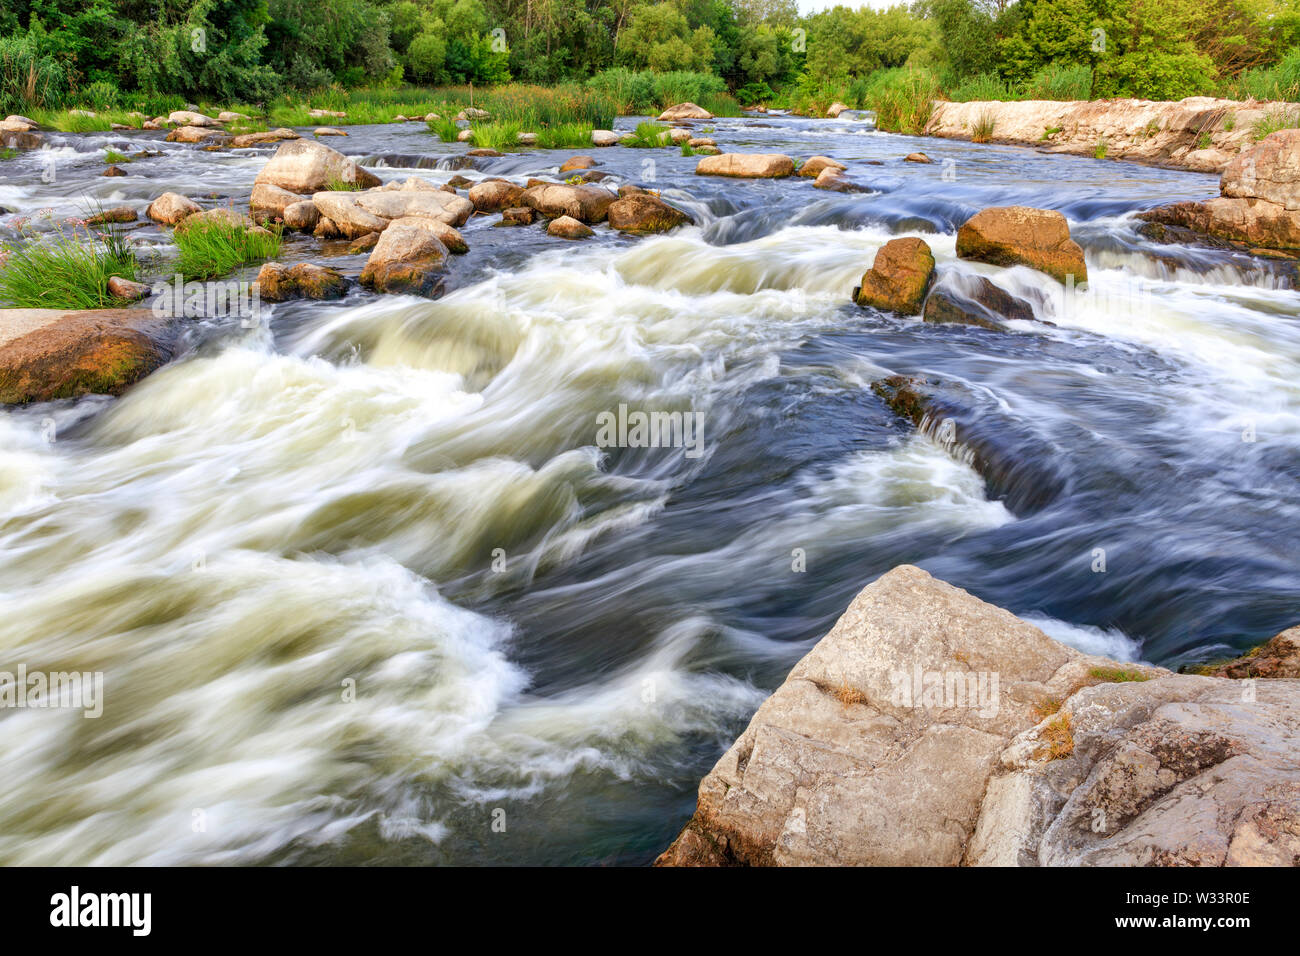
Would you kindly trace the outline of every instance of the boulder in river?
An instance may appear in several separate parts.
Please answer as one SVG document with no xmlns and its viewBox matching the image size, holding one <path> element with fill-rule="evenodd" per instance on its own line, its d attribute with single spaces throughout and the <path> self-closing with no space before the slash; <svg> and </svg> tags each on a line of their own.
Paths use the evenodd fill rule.
<svg viewBox="0 0 1300 956">
<path fill-rule="evenodd" d="M 221 129 L 196 126 L 183 126 L 172 129 L 165 138 L 166 142 L 196 143 L 219 139 L 226 139 L 227 135 Z"/>
<path fill-rule="evenodd" d="M 861 590 L 831 631 L 800 660 L 700 785 L 696 812 L 656 865 L 1294 865 L 1300 854 L 1300 738 L 1292 730 L 1300 717 L 1300 681 L 1259 681 L 1249 705 L 1235 680 L 1173 674 L 1161 668 L 1087 655 L 1051 639 L 1036 627 L 916 568 L 902 564 Z"/>
<path fill-rule="evenodd" d="M 835 101 L 827 110 L 826 115 L 829 118 L 837 118 L 841 113 L 849 108 L 847 105 L 839 101 Z"/>
<path fill-rule="evenodd" d="M 915 237 L 906 237 L 889 241 L 877 251 L 872 267 L 863 275 L 861 285 L 853 290 L 853 298 L 860 305 L 907 315 L 919 314 L 934 276 L 935 260 L 927 242 Z"/>
<path fill-rule="evenodd" d="M 347 132 L 337 128 L 331 127 L 318 127 L 313 131 L 313 135 L 317 137 L 328 136 L 348 136 Z"/>
<path fill-rule="evenodd" d="M 566 215 L 554 219 L 548 224 L 547 233 L 552 236 L 567 239 L 582 239 L 591 237 L 594 233 L 590 227 L 574 218 Z"/>
<path fill-rule="evenodd" d="M 468 191 L 468 198 L 477 212 L 484 213 L 496 212 L 505 208 L 519 206 L 524 190 L 522 186 L 502 180 L 489 180 L 472 185 Z"/>
<path fill-rule="evenodd" d="M 420 180 L 412 179 L 401 185 L 394 183 L 384 187 L 361 191 L 330 191 L 314 193 L 312 199 L 323 217 L 329 218 L 341 233 L 349 238 L 357 238 L 367 233 L 384 231 L 390 222 L 407 217 L 422 217 L 436 219 L 455 227 L 463 225 L 474 212 L 474 204 L 468 199 Z"/>
<path fill-rule="evenodd" d="M 172 192 L 166 192 L 153 201 L 146 209 L 146 215 L 151 219 L 157 222 L 168 225 L 175 225 L 188 216 L 200 212 L 201 208 L 197 203 L 179 194 Z"/>
<path fill-rule="evenodd" d="M 533 208 L 525 206 L 503 208 L 501 219 L 493 225 L 506 227 L 531 225 L 536 219 L 539 214 Z"/>
<path fill-rule="evenodd" d="M 119 394 L 173 357 L 173 340 L 168 333 L 169 321 L 158 318 L 150 309 L 107 309 L 75 311 L 32 309 L 0 310 L 0 404 L 22 404 L 76 397 L 87 394 Z"/>
<path fill-rule="evenodd" d="M 129 175 L 117 165 L 109 165 L 100 175 L 104 177 L 124 177 Z"/>
<path fill-rule="evenodd" d="M 865 193 L 872 192 L 871 188 L 856 182 L 845 174 L 842 168 L 825 167 L 817 176 L 813 183 L 813 187 L 824 190 L 846 193 Z"/>
<path fill-rule="evenodd" d="M 296 139 L 300 138 L 299 134 L 288 128 L 277 128 L 277 129 L 238 135 L 232 138 L 228 144 L 231 148 L 247 148 L 267 143 Z"/>
<path fill-rule="evenodd" d="M 14 130 L 6 131 L 0 130 L 0 146 L 7 149 L 26 150 L 40 149 L 46 143 L 43 136 L 40 132 L 21 130 Z"/>
<path fill-rule="evenodd" d="M 684 102 L 672 106 L 664 110 L 658 117 L 659 121 L 686 120 L 705 120 L 714 118 L 713 114 L 701 107 L 691 102 Z"/>
<path fill-rule="evenodd" d="M 98 225 L 110 223 L 130 223 L 138 220 L 138 213 L 133 207 L 123 205 L 101 210 L 93 215 L 89 216 L 86 220 L 87 225 Z"/>
<path fill-rule="evenodd" d="M 682 225 L 695 222 L 690 216 L 665 202 L 659 197 L 644 193 L 633 193 L 618 199 L 609 206 L 607 216 L 611 228 L 625 232 L 644 234 L 665 232 Z"/>
<path fill-rule="evenodd" d="M 616 194 L 600 186 L 543 183 L 524 190 L 521 196 L 522 203 L 536 210 L 548 219 L 558 218 L 566 215 L 585 223 L 592 224 L 605 220 L 609 206 L 617 199 Z"/>
<path fill-rule="evenodd" d="M 256 178 L 255 183 L 267 183 L 295 193 L 313 193 L 329 189 L 338 184 L 346 184 L 364 188 L 380 186 L 381 179 L 356 164 L 352 159 L 325 145 L 311 140 L 297 139 L 282 143 Z"/>
<path fill-rule="evenodd" d="M 348 283 L 346 278 L 336 269 L 304 262 L 288 266 L 278 262 L 267 262 L 260 268 L 256 281 L 260 299 L 270 302 L 280 302 L 303 297 L 320 300 L 338 299 L 346 294 Z"/>
<path fill-rule="evenodd" d="M 922 152 L 913 152 L 904 157 L 904 162 L 909 162 L 923 164 L 932 164 L 934 161 Z"/>
<path fill-rule="evenodd" d="M 1077 284 L 1087 281 L 1087 272 L 1083 251 L 1070 237 L 1068 223 L 1060 212 L 1020 206 L 1006 207 L 990 207 L 978 213 L 961 226 L 957 234 L 956 248 L 957 256 L 1002 266 L 1025 265 L 1046 273 L 1064 284 L 1071 275 Z"/>
<path fill-rule="evenodd" d="M 111 276 L 107 281 L 106 286 L 107 290 L 114 298 L 127 302 L 134 302 L 144 298 L 149 294 L 150 290 L 148 286 L 119 276 Z"/>
<path fill-rule="evenodd" d="M 166 121 L 172 125 L 182 127 L 212 127 L 220 125 L 218 120 L 198 112 L 187 110 L 178 110 L 170 113 Z"/>
<path fill-rule="evenodd" d="M 817 178 L 824 169 L 831 169 L 842 171 L 847 168 L 844 164 L 825 156 L 818 155 L 810 158 L 798 168 L 798 174 L 803 177 Z"/>
<path fill-rule="evenodd" d="M 441 293 L 448 250 L 432 227 L 445 224 L 426 217 L 413 216 L 397 219 L 382 232 L 361 274 L 361 284 L 378 292 L 401 293 L 433 297 Z"/>
<path fill-rule="evenodd" d="M 788 156 L 781 154 L 722 153 L 717 155 L 707 156 L 700 160 L 696 168 L 696 175 L 712 175 L 743 178 L 780 178 L 792 175 L 795 169 L 793 160 Z"/>
<path fill-rule="evenodd" d="M 1140 217 L 1151 222 L 1190 229 L 1199 234 L 1270 250 L 1300 251 L 1300 129 L 1284 129 L 1271 134 L 1230 161 L 1221 178 L 1219 197 L 1205 202 L 1183 202 L 1142 213 Z"/>
<path fill-rule="evenodd" d="M 609 147 L 616 146 L 620 139 L 619 134 L 609 130 L 593 130 L 592 135 L 592 142 L 595 147 Z"/>
</svg>

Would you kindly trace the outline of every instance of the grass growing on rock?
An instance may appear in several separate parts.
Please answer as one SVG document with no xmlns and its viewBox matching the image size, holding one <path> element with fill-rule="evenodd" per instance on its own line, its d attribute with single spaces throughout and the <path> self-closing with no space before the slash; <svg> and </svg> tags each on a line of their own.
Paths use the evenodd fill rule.
<svg viewBox="0 0 1300 956">
<path fill-rule="evenodd" d="M 139 267 L 137 258 L 121 232 L 110 227 L 99 230 L 80 220 L 69 220 L 44 236 L 20 223 L 21 239 L 17 242 L 0 244 L 0 303 L 8 307 L 23 308 L 91 309 L 102 308 L 118 302 L 107 290 L 108 279 L 115 276 L 134 281 Z"/>
<path fill-rule="evenodd" d="M 104 161 L 105 164 L 111 164 L 115 165 L 128 163 L 132 161 L 130 157 L 113 149 L 109 148 L 105 150 Z"/>
<path fill-rule="evenodd" d="M 1045 726 L 1039 736 L 1043 743 L 1034 754 L 1036 759 L 1048 761 L 1064 758 L 1074 751 L 1074 743 L 1071 718 L 1068 712 L 1060 711 Z"/>
<path fill-rule="evenodd" d="M 1140 682 L 1150 680 L 1149 676 L 1140 670 L 1128 668 L 1106 668 L 1098 667 L 1089 670 L 1089 676 L 1103 682 L 1117 683 L 1126 682 Z"/>
<path fill-rule="evenodd" d="M 178 227 L 173 234 L 173 240 L 180 252 L 177 268 L 185 279 L 209 279 L 224 275 L 243 264 L 273 258 L 279 254 L 281 242 L 280 230 L 250 229 L 239 223 L 214 220 L 194 223 L 187 227 Z"/>
<path fill-rule="evenodd" d="M 1269 111 L 1253 124 L 1251 132 L 1252 140 L 1257 141 L 1262 140 L 1272 133 L 1284 129 L 1300 127 L 1300 110 L 1291 111 L 1281 108 L 1276 108 Z"/>
<path fill-rule="evenodd" d="M 583 123 L 562 123 L 552 127 L 546 127 L 536 130 L 537 140 L 537 147 L 544 149 L 561 149 L 580 148 L 591 145 L 593 128 Z"/>
<path fill-rule="evenodd" d="M 519 133 L 524 132 L 522 125 L 517 122 L 480 122 L 471 124 L 473 147 L 478 148 L 493 149 L 499 151 L 506 151 L 520 148 L 518 137 Z"/>
</svg>

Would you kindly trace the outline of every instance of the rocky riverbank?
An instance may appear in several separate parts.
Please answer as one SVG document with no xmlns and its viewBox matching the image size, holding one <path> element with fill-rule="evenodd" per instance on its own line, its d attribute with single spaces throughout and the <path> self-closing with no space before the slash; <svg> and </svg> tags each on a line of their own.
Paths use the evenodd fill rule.
<svg viewBox="0 0 1300 956">
<path fill-rule="evenodd" d="M 1012 101 L 937 102 L 924 131 L 929 136 L 1037 146 L 1051 151 L 1149 163 L 1202 172 L 1222 172 L 1236 155 L 1254 142 L 1254 125 L 1280 112 L 1300 110 L 1295 104 L 1227 100 L 1208 97 L 1193 97 L 1174 102 L 1125 99 L 1090 101 Z"/>
<path fill-rule="evenodd" d="M 1300 853 L 1300 679 L 1234 680 L 1224 676 L 1194 676 L 1082 654 L 1008 612 L 904 564 L 863 589 L 834 627 L 795 667 L 701 784 L 696 813 L 656 865 L 1297 865 Z M 1269 643 L 1271 657 L 1294 648 L 1294 640 Z"/>
</svg>

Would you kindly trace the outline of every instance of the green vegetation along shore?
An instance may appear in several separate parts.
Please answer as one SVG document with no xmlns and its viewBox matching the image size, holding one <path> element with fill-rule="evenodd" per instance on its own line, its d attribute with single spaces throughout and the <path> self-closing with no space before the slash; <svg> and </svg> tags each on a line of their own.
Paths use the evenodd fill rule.
<svg viewBox="0 0 1300 956">
<path fill-rule="evenodd" d="M 882 128 L 916 133 L 928 117 L 930 101 L 1138 98 L 1166 100 L 1201 94 L 1276 101 L 1300 99 L 1300 0 L 1231 0 L 1213 7 L 1195 0 L 928 0 L 882 10 L 839 7 L 801 16 L 793 0 L 337 0 L 326 7 L 306 0 L 13 0 L 0 11 L 0 114 L 61 115 L 56 127 L 82 132 L 111 123 L 133 126 L 191 103 L 225 105 L 256 118 L 249 127 L 312 124 L 311 108 L 344 112 L 351 123 L 391 121 L 398 114 L 423 116 L 431 102 L 467 105 L 494 87 L 498 117 L 509 112 L 500 101 L 513 96 L 525 110 L 541 85 L 563 92 L 572 114 L 530 125 L 607 124 L 610 113 L 645 114 L 681 101 L 694 101 L 717 115 L 735 115 L 740 106 L 762 105 L 821 115 L 835 103 L 877 110 Z"/>
</svg>

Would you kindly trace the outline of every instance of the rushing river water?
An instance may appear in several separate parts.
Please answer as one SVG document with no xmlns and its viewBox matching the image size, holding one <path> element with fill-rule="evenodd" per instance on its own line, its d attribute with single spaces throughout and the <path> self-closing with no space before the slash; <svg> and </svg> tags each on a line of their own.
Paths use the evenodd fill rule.
<svg viewBox="0 0 1300 956">
<path fill-rule="evenodd" d="M 353 292 L 341 302 L 279 304 L 264 327 L 196 320 L 188 354 L 118 398 L 0 411 L 0 669 L 103 671 L 105 707 L 99 720 L 66 710 L 0 710 L 0 863 L 648 863 L 690 815 L 698 782 L 764 699 L 867 582 L 910 561 L 1086 650 L 1173 666 L 1240 651 L 1297 622 L 1300 599 L 1300 303 L 1290 280 L 1242 255 L 1151 244 L 1138 236 L 1135 210 L 1217 193 L 1216 177 L 1011 148 L 898 137 L 844 122 L 774 117 L 710 122 L 723 149 L 838 157 L 869 194 L 814 191 L 809 180 L 743 181 L 698 177 L 677 150 L 588 149 L 615 179 L 657 187 L 699 224 L 655 239 L 610 234 L 578 244 L 475 217 L 440 301 Z M 166 189 L 243 205 L 269 150 L 215 153 L 159 142 L 160 134 L 87 134 L 3 164 L 0 206 L 21 214 L 84 215 L 87 197 L 140 206 Z M 1004 333 L 881 315 L 849 304 L 850 293 L 882 243 L 898 234 L 924 234 L 948 283 L 983 274 L 1034 303 L 1038 319 Z M 1013 203 L 1062 210 L 1088 256 L 1089 292 L 1067 297 L 1043 274 L 955 260 L 955 228 L 979 208 Z M 328 143 L 361 158 L 386 179 L 550 175 L 574 151 L 521 153 L 457 171 L 445 161 L 464 152 L 413 125 L 357 128 Z M 964 452 L 903 424 L 869 388 L 890 373 L 930 377 L 966 410 L 963 423 L 1002 457 L 986 481 Z M 703 450 L 596 448 L 597 414 L 618 408 L 703 412 Z M 98 178 L 106 145 L 162 149 L 115 179 Z M 360 268 L 363 257 L 325 257 L 315 239 L 295 237 L 281 256 Z M 139 245 L 166 250 L 166 232 L 142 224 Z M 935 165 L 901 162 L 922 148 Z"/>
</svg>

